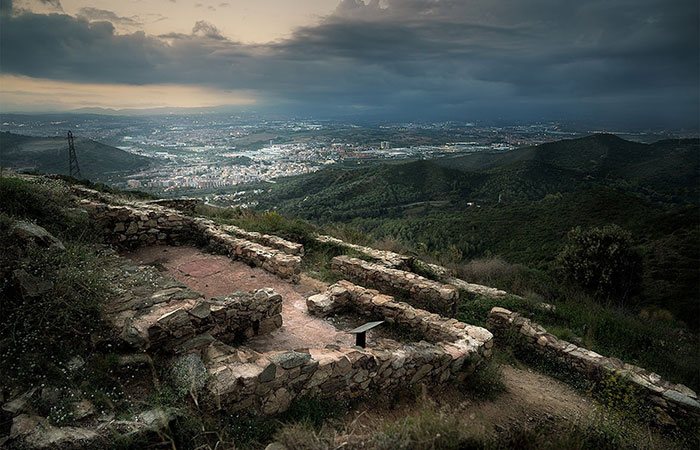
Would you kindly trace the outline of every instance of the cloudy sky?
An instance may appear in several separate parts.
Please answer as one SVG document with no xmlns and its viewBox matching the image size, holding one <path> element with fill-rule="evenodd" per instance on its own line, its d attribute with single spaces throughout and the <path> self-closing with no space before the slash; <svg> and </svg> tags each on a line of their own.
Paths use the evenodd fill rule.
<svg viewBox="0 0 700 450">
<path fill-rule="evenodd" d="M 191 107 L 230 105 L 251 109 L 318 116 L 359 115 L 388 118 L 477 120 L 499 118 L 521 120 L 551 119 L 608 121 L 620 124 L 698 126 L 700 102 L 700 7 L 695 0 L 327 0 L 0 0 L 0 106 L 3 111 L 50 111 L 89 107 L 124 108 Z"/>
</svg>

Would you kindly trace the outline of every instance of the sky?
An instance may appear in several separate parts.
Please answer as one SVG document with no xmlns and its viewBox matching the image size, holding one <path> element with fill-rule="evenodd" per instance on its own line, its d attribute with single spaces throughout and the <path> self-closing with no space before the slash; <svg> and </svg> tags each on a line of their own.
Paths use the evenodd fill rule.
<svg viewBox="0 0 700 450">
<path fill-rule="evenodd" d="M 211 107 L 218 106 L 319 117 L 362 116 L 392 120 L 573 120 L 637 126 L 673 126 L 698 128 L 700 120 L 700 7 L 697 0 L 223 0 L 0 0 L 0 111 L 61 111 L 92 107 L 113 108 Z"/>
</svg>

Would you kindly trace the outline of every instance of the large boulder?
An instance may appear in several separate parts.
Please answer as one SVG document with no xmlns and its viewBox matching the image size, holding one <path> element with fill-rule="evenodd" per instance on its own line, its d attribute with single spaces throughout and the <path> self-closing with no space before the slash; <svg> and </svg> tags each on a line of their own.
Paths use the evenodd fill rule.
<svg viewBox="0 0 700 450">
<path fill-rule="evenodd" d="M 47 292 L 53 288 L 53 281 L 43 279 L 35 276 L 22 269 L 15 269 L 12 273 L 15 284 L 21 293 L 23 297 L 37 297 Z"/>
<path fill-rule="evenodd" d="M 18 238 L 24 243 L 31 242 L 41 247 L 59 250 L 65 250 L 63 243 L 41 226 L 25 221 L 16 221 L 13 225 L 11 230 L 13 235 Z"/>
</svg>

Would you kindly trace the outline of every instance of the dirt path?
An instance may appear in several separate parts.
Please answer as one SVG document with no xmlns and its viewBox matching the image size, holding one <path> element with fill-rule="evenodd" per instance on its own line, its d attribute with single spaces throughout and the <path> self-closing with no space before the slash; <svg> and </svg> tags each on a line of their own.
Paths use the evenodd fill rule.
<svg viewBox="0 0 700 450">
<path fill-rule="evenodd" d="M 440 411 L 447 415 L 456 416 L 474 435 L 483 436 L 508 430 L 535 428 L 548 423 L 572 423 L 583 422 L 596 416 L 597 407 L 591 399 L 577 392 L 567 385 L 559 381 L 525 368 L 518 368 L 503 364 L 502 368 L 505 391 L 492 400 L 477 400 L 455 389 L 448 389 L 442 392 L 430 393 L 422 400 L 409 400 L 393 406 L 359 408 L 346 419 L 364 433 L 379 427 L 380 431 L 383 423 L 396 421 L 415 414 L 422 407 Z"/>
<path fill-rule="evenodd" d="M 354 341 L 351 336 L 335 328 L 332 323 L 307 314 L 306 298 L 317 292 L 319 285 L 302 277 L 302 282 L 296 285 L 285 281 L 259 268 L 250 267 L 245 263 L 234 261 L 225 256 L 205 253 L 194 247 L 151 246 L 141 248 L 125 256 L 140 264 L 153 265 L 180 282 L 210 298 L 229 294 L 238 290 L 251 290 L 270 287 L 282 296 L 283 300 L 282 314 L 283 326 L 269 334 L 257 336 L 247 341 L 245 345 L 259 352 L 323 347 L 328 344 L 353 345 Z"/>
</svg>

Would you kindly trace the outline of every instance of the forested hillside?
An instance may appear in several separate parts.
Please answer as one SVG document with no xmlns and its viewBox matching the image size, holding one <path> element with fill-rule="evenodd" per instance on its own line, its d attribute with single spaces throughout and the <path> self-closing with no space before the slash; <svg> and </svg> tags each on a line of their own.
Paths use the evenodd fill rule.
<svg viewBox="0 0 700 450">
<path fill-rule="evenodd" d="M 409 248 L 426 253 L 443 262 L 463 263 L 478 258 L 498 256 L 510 263 L 522 264 L 556 278 L 556 258 L 566 244 L 569 231 L 578 226 L 586 229 L 615 224 L 630 232 L 634 246 L 641 254 L 643 261 L 642 288 L 636 304 L 664 308 L 696 327 L 700 311 L 698 295 L 700 258 L 700 148 L 698 140 L 661 141 L 650 145 L 626 141 L 611 135 L 594 135 L 581 139 L 562 141 L 495 154 L 477 154 L 432 161 L 416 161 L 400 164 L 382 164 L 359 169 L 330 168 L 311 174 L 282 180 L 271 186 L 258 198 L 261 209 L 275 209 L 284 214 L 321 223 L 338 222 L 349 223 L 379 239 L 396 239 Z"/>
</svg>

